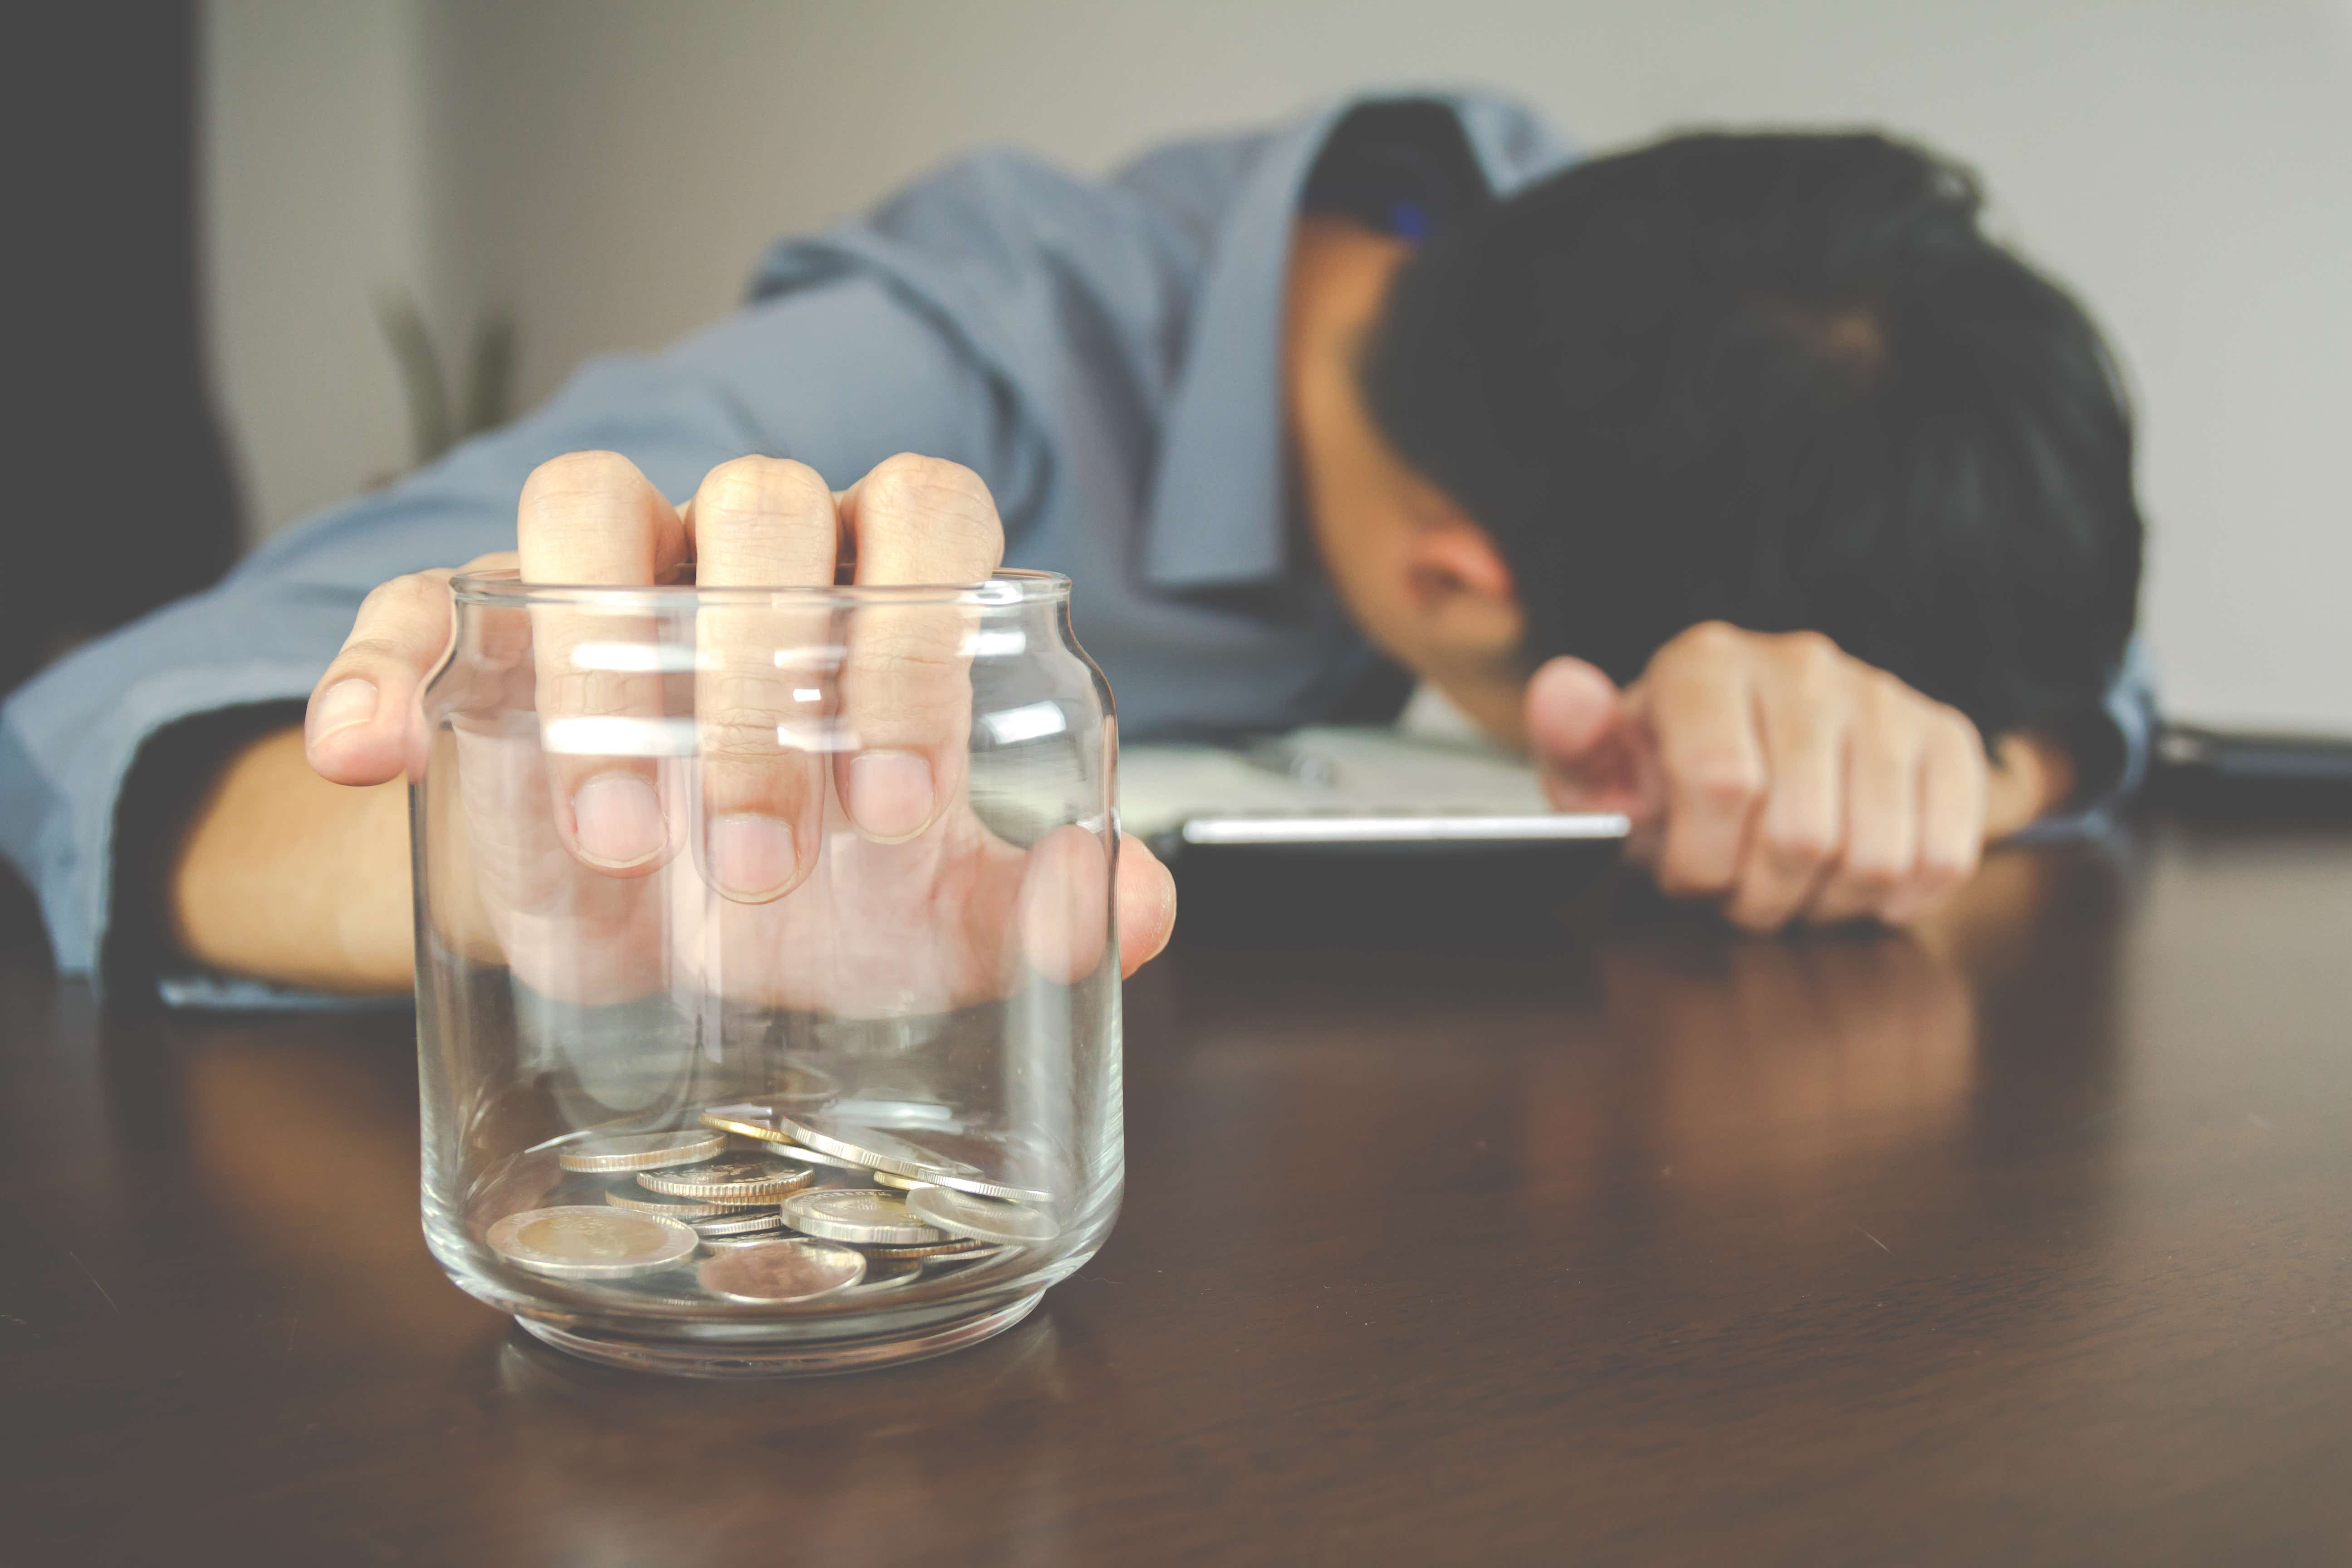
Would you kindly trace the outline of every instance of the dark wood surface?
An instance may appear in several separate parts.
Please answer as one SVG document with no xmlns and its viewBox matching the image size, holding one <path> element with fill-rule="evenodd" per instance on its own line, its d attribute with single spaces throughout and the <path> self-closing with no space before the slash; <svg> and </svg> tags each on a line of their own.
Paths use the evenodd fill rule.
<svg viewBox="0 0 2352 1568">
<path fill-rule="evenodd" d="M 1690 924 L 1584 918 L 1515 948 L 1245 950 L 1193 938 L 1129 988 L 1129 1203 L 1106 1252 L 1009 1336 L 931 1364 L 815 1383 L 708 1384 L 599 1371 L 539 1348 L 443 1280 L 417 1235 L 413 1054 L 405 1018 L 117 1016 L 47 977 L 27 943 L 1 978 L 0 1561 L 50 1563 L 2021 1563 L 2352 1562 L 2352 835 L 2149 827 L 2123 844 L 2002 855 L 1934 940 L 1739 942 Z"/>
</svg>

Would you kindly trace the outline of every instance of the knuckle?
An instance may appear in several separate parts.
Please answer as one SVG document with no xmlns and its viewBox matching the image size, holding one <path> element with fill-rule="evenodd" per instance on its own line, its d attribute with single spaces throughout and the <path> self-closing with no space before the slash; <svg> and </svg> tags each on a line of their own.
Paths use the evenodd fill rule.
<svg viewBox="0 0 2352 1568">
<path fill-rule="evenodd" d="M 1983 755 L 1982 739 L 1977 725 L 1961 710 L 1949 705 L 1938 704 L 1933 722 L 1933 738 L 1936 743 L 1963 756 L 1981 762 Z"/>
<path fill-rule="evenodd" d="M 917 526 L 929 547 L 944 552 L 960 563 L 986 563 L 986 570 L 992 570 L 1003 551 L 1002 528 L 990 490 L 979 475 L 964 465 L 943 459 L 902 453 L 880 463 L 866 481 L 876 510 L 883 516 Z"/>
<path fill-rule="evenodd" d="M 412 574 L 388 580 L 371 589 L 362 601 L 361 610 L 362 616 L 408 610 L 436 602 L 446 591 L 443 579 L 423 574 Z"/>
<path fill-rule="evenodd" d="M 1728 889 L 1729 876 L 1669 857 L 1655 868 L 1654 879 L 1660 891 L 1669 898 L 1689 899 L 1719 895 Z"/>
<path fill-rule="evenodd" d="M 1685 765 L 1681 782 L 1685 791 L 1702 806 L 1721 810 L 1738 810 L 1751 805 L 1761 794 L 1762 781 L 1759 771 L 1744 757 L 1709 751 L 1691 759 Z"/>
<path fill-rule="evenodd" d="M 1918 865 L 1918 879 L 1927 885 L 1941 888 L 1956 887 L 1973 875 L 1980 858 L 1980 848 L 1973 843 L 1957 843 L 1950 845 L 1931 845 L 1923 849 Z"/>
<path fill-rule="evenodd" d="M 1818 632 L 1802 631 L 1785 635 L 1779 642 L 1775 651 L 1791 688 L 1810 703 L 1820 704 L 1841 695 L 1850 679 L 1849 661 L 1832 639 Z"/>
<path fill-rule="evenodd" d="M 407 645 L 378 634 L 354 635 L 347 641 L 339 654 L 331 675 L 353 666 L 378 666 L 405 662 L 409 652 Z"/>
<path fill-rule="evenodd" d="M 342 654 L 404 660 L 432 637 L 445 612 L 448 592 L 444 576 L 429 574 L 416 574 L 388 580 L 370 591 L 362 600 L 352 633 L 343 645 Z"/>
<path fill-rule="evenodd" d="M 752 455 L 731 459 L 712 468 L 704 479 L 696 498 L 698 512 L 709 520 L 790 517 L 814 514 L 831 515 L 831 492 L 814 468 L 795 460 Z"/>
<path fill-rule="evenodd" d="M 1906 683 L 1889 672 L 1865 666 L 1860 679 L 1861 695 L 1864 706 L 1882 720 L 1897 717 L 1922 716 L 1924 708 L 1923 700 Z"/>
<path fill-rule="evenodd" d="M 762 670 L 747 659 L 738 659 L 704 672 L 698 695 L 698 710 L 713 715 L 763 716 L 771 730 L 780 717 L 810 706 L 793 698 L 791 681 L 777 679 L 772 669 Z"/>
<path fill-rule="evenodd" d="M 1729 623 L 1718 619 L 1700 622 L 1686 628 L 1669 640 L 1661 650 L 1661 656 L 1677 659 L 1715 659 L 1730 656 L 1740 647 L 1745 634 Z"/>
<path fill-rule="evenodd" d="M 1901 888 L 1909 879 L 1911 868 L 1889 855 L 1873 850 L 1861 850 L 1849 853 L 1840 870 L 1840 880 L 1867 901 L 1874 903 Z"/>
<path fill-rule="evenodd" d="M 583 450 L 562 454 L 541 464 L 527 479 L 523 492 L 528 499 L 541 500 L 570 495 L 604 494 L 635 479 L 637 474 L 635 465 L 616 451 Z"/>
<path fill-rule="evenodd" d="M 884 626 L 862 628 L 851 647 L 850 671 L 863 679 L 929 679 L 940 673 L 958 668 L 960 661 L 960 639 L 951 634 L 961 629 L 912 617 L 895 618 Z"/>
<path fill-rule="evenodd" d="M 601 669 L 566 668 L 541 672 L 538 704 L 543 712 L 587 716 L 607 716 L 629 713 L 641 704 L 638 679 L 623 673 Z"/>
<path fill-rule="evenodd" d="M 703 718 L 700 728 L 700 744 L 707 756 L 719 761 L 761 762 L 774 759 L 782 750 L 776 712 L 749 706 L 718 708 Z"/>
<path fill-rule="evenodd" d="M 1780 635 L 1777 642 L 1786 656 L 1808 667 L 1829 668 L 1841 664 L 1845 657 L 1836 642 L 1826 634 L 1815 629 L 1802 629 Z"/>
<path fill-rule="evenodd" d="M 880 462 L 870 473 L 865 484 L 877 502 L 898 509 L 955 511 L 977 505 L 992 506 L 992 500 L 984 482 L 970 468 L 955 461 L 902 452 Z"/>
<path fill-rule="evenodd" d="M 1761 834 L 1762 843 L 1767 854 L 1781 868 L 1813 868 L 1825 862 L 1836 847 L 1834 834 L 1826 825 L 1808 819 L 1784 820 L 1767 822 Z"/>
</svg>

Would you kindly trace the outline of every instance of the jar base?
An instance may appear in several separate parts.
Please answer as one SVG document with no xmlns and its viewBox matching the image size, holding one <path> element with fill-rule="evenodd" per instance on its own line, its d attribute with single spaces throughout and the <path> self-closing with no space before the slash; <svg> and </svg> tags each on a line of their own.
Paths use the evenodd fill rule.
<svg viewBox="0 0 2352 1568">
<path fill-rule="evenodd" d="M 1042 1289 L 989 1310 L 907 1334 L 864 1337 L 830 1342 L 811 1342 L 769 1344 L 646 1340 L 580 1331 L 519 1315 L 514 1321 L 534 1338 L 569 1354 L 604 1365 L 627 1370 L 701 1378 L 774 1378 L 831 1375 L 907 1363 L 951 1352 L 978 1343 L 1014 1327 L 1029 1315 L 1045 1294 Z"/>
</svg>

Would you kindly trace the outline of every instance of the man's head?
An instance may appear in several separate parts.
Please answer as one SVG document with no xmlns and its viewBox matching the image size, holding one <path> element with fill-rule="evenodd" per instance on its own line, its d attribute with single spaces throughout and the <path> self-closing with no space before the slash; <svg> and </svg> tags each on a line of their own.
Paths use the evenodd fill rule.
<svg viewBox="0 0 2352 1568">
<path fill-rule="evenodd" d="M 1365 629 L 1423 675 L 1476 664 L 1518 672 L 1568 652 L 1627 682 L 1675 632 L 1708 618 L 1762 631 L 1808 628 L 1968 713 L 1984 731 L 2067 728 L 2095 708 L 2134 622 L 2143 531 L 2132 489 L 2130 417 L 2098 332 L 2069 296 L 1981 233 L 1979 193 L 1968 174 L 1924 153 L 1870 135 L 1696 135 L 1577 165 L 1443 232 L 1393 270 L 1354 359 L 1354 391 L 1402 478 L 1391 537 L 1359 542 L 1382 565 L 1334 570 Z"/>
</svg>

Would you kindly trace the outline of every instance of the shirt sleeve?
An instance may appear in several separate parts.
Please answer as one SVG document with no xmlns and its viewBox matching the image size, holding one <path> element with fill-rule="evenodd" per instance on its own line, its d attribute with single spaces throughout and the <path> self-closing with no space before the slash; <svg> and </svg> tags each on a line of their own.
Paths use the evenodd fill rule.
<svg viewBox="0 0 2352 1568">
<path fill-rule="evenodd" d="M 2084 781 L 2076 802 L 2034 823 L 2010 838 L 2012 843 L 2040 843 L 2100 832 L 2112 826 L 2120 808 L 2133 797 L 2146 782 L 2158 719 L 2154 684 L 2143 642 L 2133 638 L 2101 705 L 2100 770 Z"/>
<path fill-rule="evenodd" d="M 593 362 L 532 416 L 467 444 L 404 481 L 309 520 L 266 542 L 211 591 L 175 603 L 72 653 L 25 685 L 0 710 L 0 848 L 35 888 L 59 969 L 94 974 L 110 923 L 118 800 L 141 748 L 164 729 L 205 713 L 303 698 L 341 646 L 363 595 L 383 580 L 513 546 L 516 497 L 533 467 L 566 451 L 604 447 L 629 457 L 665 494 L 682 500 L 717 463 L 752 452 L 799 458 L 841 488 L 891 454 L 911 449 L 967 463 L 990 482 L 1017 534 L 1019 510 L 1006 503 L 1037 466 L 1012 423 L 1012 402 L 942 325 L 877 277 L 844 274 L 767 299 L 657 354 Z M 191 798 L 208 781 L 190 777 L 182 785 Z"/>
</svg>

